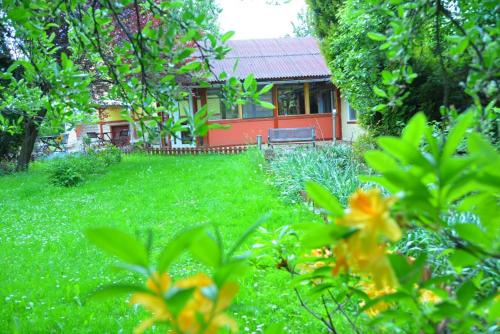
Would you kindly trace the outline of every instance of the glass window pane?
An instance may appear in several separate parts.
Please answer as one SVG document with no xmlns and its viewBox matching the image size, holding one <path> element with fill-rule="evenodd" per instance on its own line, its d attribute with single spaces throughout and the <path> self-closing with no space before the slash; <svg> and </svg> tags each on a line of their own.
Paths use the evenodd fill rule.
<svg viewBox="0 0 500 334">
<path fill-rule="evenodd" d="M 211 120 L 230 119 L 234 119 L 239 117 L 237 105 L 228 109 L 221 98 L 221 94 L 220 89 L 207 89 L 207 107 L 210 114 L 212 115 L 208 118 Z"/>
<path fill-rule="evenodd" d="M 217 120 L 221 119 L 221 103 L 220 99 L 218 95 L 218 90 L 212 89 L 208 89 L 207 92 L 207 112 L 208 110 L 210 116 L 209 117 L 210 120 Z"/>
<path fill-rule="evenodd" d="M 243 105 L 243 118 L 258 118 L 273 117 L 273 109 L 267 109 L 255 104 L 250 100 L 247 104 Z M 261 95 L 259 99 L 266 102 L 272 103 L 272 92 L 270 91 L 262 95 Z M 258 90 L 262 89 L 265 86 L 258 86 Z"/>
<path fill-rule="evenodd" d="M 349 103 L 348 106 L 348 120 L 351 121 L 356 121 L 357 119 L 357 112 Z"/>
<path fill-rule="evenodd" d="M 324 113 L 332 113 L 332 86 L 326 83 L 310 83 L 310 110 L 311 114 Z"/>
<path fill-rule="evenodd" d="M 304 84 L 291 84 L 289 85 L 280 85 L 277 87 L 278 93 L 278 111 L 279 115 L 294 115 L 305 114 L 304 99 Z"/>
</svg>

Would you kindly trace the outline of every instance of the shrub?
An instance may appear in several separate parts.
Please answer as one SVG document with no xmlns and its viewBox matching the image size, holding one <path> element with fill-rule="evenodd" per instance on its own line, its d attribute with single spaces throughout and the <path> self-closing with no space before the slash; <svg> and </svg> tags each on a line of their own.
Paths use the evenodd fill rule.
<svg viewBox="0 0 500 334">
<path fill-rule="evenodd" d="M 50 162 L 48 168 L 49 178 L 49 182 L 54 185 L 68 187 L 75 186 L 88 179 L 89 176 L 100 174 L 104 172 L 105 164 L 103 160 L 99 159 L 92 155 L 83 156 L 79 155 L 72 155 L 65 157 L 56 159 Z"/>
<path fill-rule="evenodd" d="M 354 158 L 352 148 L 346 145 L 326 145 L 317 148 L 313 148 L 302 146 L 292 150 L 286 149 L 280 150 L 276 149 L 274 158 L 270 162 L 269 167 L 273 175 L 273 182 L 278 188 L 282 190 L 282 195 L 286 198 L 293 201 L 299 200 L 304 190 L 304 185 L 306 181 L 311 180 L 318 182 L 327 188 L 339 198 L 343 204 L 345 203 L 350 193 L 362 185 L 357 176 L 365 172 L 364 165 Z"/>
<path fill-rule="evenodd" d="M 14 162 L 6 160 L 0 160 L 0 176 L 7 175 L 14 173 L 16 169 L 16 165 Z"/>
<path fill-rule="evenodd" d="M 122 158 L 122 153 L 120 149 L 113 145 L 110 145 L 105 147 L 105 148 L 98 151 L 94 151 L 93 153 L 98 159 L 102 160 L 105 166 L 109 166 L 120 162 Z"/>
<path fill-rule="evenodd" d="M 375 137 L 368 133 L 363 133 L 365 134 L 360 135 L 353 144 L 352 147 L 353 153 L 355 157 L 361 161 L 365 160 L 364 159 L 364 155 L 367 151 L 376 149 L 377 148 L 376 141 Z"/>
</svg>

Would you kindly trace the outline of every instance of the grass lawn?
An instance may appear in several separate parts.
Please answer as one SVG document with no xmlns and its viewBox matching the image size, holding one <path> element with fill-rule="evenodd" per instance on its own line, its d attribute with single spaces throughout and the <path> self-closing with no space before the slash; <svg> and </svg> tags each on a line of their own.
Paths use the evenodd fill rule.
<svg viewBox="0 0 500 334">
<path fill-rule="evenodd" d="M 136 278 L 112 271 L 109 266 L 116 261 L 101 252 L 84 238 L 83 231 L 87 227 L 112 226 L 133 233 L 146 234 L 149 229 L 153 232 L 156 249 L 160 247 L 182 229 L 199 223 L 210 222 L 218 224 L 226 241 L 234 241 L 263 214 L 272 211 L 271 218 L 263 225 L 271 229 L 287 224 L 309 221 L 317 218 L 303 206 L 285 204 L 278 197 L 279 191 L 266 183 L 267 176 L 258 167 L 259 160 L 252 152 L 235 156 L 126 156 L 121 163 L 110 168 L 107 173 L 75 188 L 61 188 L 49 185 L 43 164 L 34 165 L 29 173 L 0 178 L 0 332 L 130 333 L 145 315 L 144 311 L 129 306 L 124 298 L 98 302 L 94 301 L 86 302 L 86 294 L 100 284 Z M 272 269 L 257 269 L 252 267 L 241 281 L 241 290 L 232 309 L 242 332 L 253 332 L 264 324 L 283 323 L 293 333 L 321 333 L 321 326 L 299 307 L 293 291 L 287 287 L 288 274 Z M 187 257 L 173 268 L 173 276 L 181 276 L 199 271 L 200 266 Z"/>
</svg>

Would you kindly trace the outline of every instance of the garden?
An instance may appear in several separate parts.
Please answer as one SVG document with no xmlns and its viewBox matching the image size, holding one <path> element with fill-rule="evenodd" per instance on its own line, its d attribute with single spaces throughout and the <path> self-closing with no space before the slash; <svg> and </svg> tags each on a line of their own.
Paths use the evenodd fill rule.
<svg viewBox="0 0 500 334">
<path fill-rule="evenodd" d="M 210 130 L 227 130 L 227 123 L 214 122 L 206 100 L 199 104 L 186 83 L 206 89 L 214 82 L 221 86 L 220 111 L 242 114 L 245 105 L 273 111 L 274 127 L 279 123 L 279 101 L 275 101 L 276 87 L 249 74 L 243 78 L 236 76 L 237 63 L 228 72 L 214 73 L 211 63 L 225 58 L 231 51 L 227 43 L 235 33 L 218 31 L 218 4 L 210 0 L 28 1 L 8 0 L 0 4 L 0 266 L 0 332 L 13 333 L 132 332 L 209 334 L 220 333 L 498 333 L 500 309 L 500 179 L 498 81 L 500 55 L 498 1 L 370 0 L 309 0 L 297 34 L 311 34 L 317 39 L 330 72 L 336 96 L 349 100 L 349 112 L 357 115 L 362 132 L 352 143 L 329 139 L 312 145 L 291 145 L 269 148 L 251 145 L 235 150 L 206 148 Z M 104 101 L 124 105 L 123 117 L 133 128 L 137 141 L 124 150 L 103 139 L 102 111 Z M 102 129 L 74 152 L 57 152 L 68 139 L 60 133 L 86 125 Z M 55 151 L 34 152 L 37 141 L 51 138 Z M 172 139 L 205 149 L 171 149 Z M 187 101 L 197 110 L 180 117 L 179 104 Z M 121 126 L 108 132 L 125 138 L 128 144 L 129 131 Z M 300 118 L 300 101 L 294 101 L 295 119 Z M 336 120 L 331 97 L 332 132 Z M 295 96 L 309 95 L 306 85 Z M 289 2 L 276 0 L 274 6 Z"/>
<path fill-rule="evenodd" d="M 287 205 L 280 200 L 276 189 L 268 185 L 268 177 L 262 170 L 262 159 L 255 159 L 253 151 L 247 154 L 234 156 L 158 157 L 137 154 L 124 157 L 122 162 L 110 167 L 106 174 L 96 176 L 77 187 L 65 187 L 50 185 L 47 163 L 35 164 L 28 174 L 3 177 L 0 181 L 2 196 L 0 201 L 1 223 L 1 309 L 0 332 L 30 332 L 34 327 L 39 332 L 131 332 L 146 314 L 141 309 L 129 307 L 125 299 L 119 298 L 102 302 L 89 300 L 90 293 L 99 286 L 116 282 L 135 282 L 138 275 L 124 275 L 119 271 L 110 269 L 115 261 L 102 253 L 87 240 L 84 234 L 85 229 L 96 227 L 112 227 L 146 239 L 151 234 L 153 254 L 158 253 L 161 247 L 184 229 L 205 223 L 218 225 L 225 242 L 232 244 L 251 226 L 267 213 L 268 217 L 262 226 L 274 230 L 284 224 L 318 220 L 314 214 L 301 205 Z M 239 305 L 232 311 L 241 329 L 248 328 L 255 331 L 276 321 L 314 331 L 315 323 L 294 307 L 294 295 L 288 291 L 276 289 L 286 274 L 274 270 L 255 267 L 242 276 L 242 292 L 237 299 Z M 172 275 L 185 276 L 202 271 L 205 267 L 186 257 L 171 270 Z M 247 250 L 252 246 L 248 243 L 243 247 Z"/>
</svg>

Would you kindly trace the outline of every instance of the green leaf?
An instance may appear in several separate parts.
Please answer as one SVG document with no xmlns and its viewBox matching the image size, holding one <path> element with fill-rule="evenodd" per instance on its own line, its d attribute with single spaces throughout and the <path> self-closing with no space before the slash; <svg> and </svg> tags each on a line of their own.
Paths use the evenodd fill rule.
<svg viewBox="0 0 500 334">
<path fill-rule="evenodd" d="M 167 291 L 166 296 L 165 296 L 169 311 L 171 311 L 174 316 L 177 316 L 182 310 L 193 294 L 196 288 L 190 288 L 182 289 L 174 287 Z"/>
<path fill-rule="evenodd" d="M 206 265 L 215 268 L 221 264 L 222 257 L 221 250 L 217 242 L 205 231 L 205 233 L 199 236 L 196 240 L 196 242 L 191 243 L 190 250 L 194 257 L 196 258 Z"/>
<path fill-rule="evenodd" d="M 273 88 L 273 84 L 268 84 L 264 86 L 258 93 L 260 95 L 264 94 L 268 92 Z"/>
<path fill-rule="evenodd" d="M 469 280 L 464 283 L 457 291 L 457 299 L 464 308 L 467 307 L 471 300 L 473 299 L 477 289 L 473 283 Z"/>
<path fill-rule="evenodd" d="M 471 133 L 468 139 L 468 149 L 471 154 L 484 156 L 490 159 L 493 157 L 498 157 L 498 152 L 492 144 L 485 138 L 480 134 L 475 132 Z"/>
<path fill-rule="evenodd" d="M 134 237 L 117 229 L 107 228 L 95 228 L 93 229 L 88 229 L 85 233 L 88 239 L 104 251 L 119 258 L 124 262 L 141 266 L 146 267 L 148 266 L 148 254 L 145 246 Z"/>
<path fill-rule="evenodd" d="M 473 118 L 473 114 L 469 112 L 465 114 L 460 117 L 458 122 L 450 131 L 446 139 L 446 142 L 443 149 L 442 156 L 444 157 L 451 156 L 456 150 L 458 146 L 464 137 L 466 132 L 472 124 Z"/>
<path fill-rule="evenodd" d="M 268 109 L 275 109 L 275 108 L 274 104 L 264 101 L 259 101 L 258 105 L 259 104 L 262 107 Z"/>
<path fill-rule="evenodd" d="M 461 238 L 468 241 L 472 243 L 483 244 L 484 241 L 488 239 L 485 235 L 483 231 L 476 225 L 471 223 L 467 223 L 463 224 L 456 224 L 454 227 L 458 234 Z"/>
<path fill-rule="evenodd" d="M 305 247 L 310 248 L 315 248 L 327 246 L 332 244 L 341 239 L 347 238 L 354 233 L 356 233 L 357 229 L 352 228 L 335 224 L 312 224 L 308 223 L 310 224 L 297 225 L 296 228 L 301 229 L 303 234 L 302 243 Z"/>
<path fill-rule="evenodd" d="M 378 96 L 386 98 L 388 97 L 387 93 L 383 90 L 376 86 L 374 86 L 373 89 L 374 93 Z"/>
<path fill-rule="evenodd" d="M 335 216 L 343 216 L 344 212 L 343 208 L 336 198 L 334 197 L 328 189 L 318 183 L 310 181 L 307 181 L 305 187 L 307 193 L 315 203 L 320 207 L 326 210 L 330 215 Z"/>
<path fill-rule="evenodd" d="M 453 55 L 459 55 L 463 53 L 465 51 L 469 44 L 469 40 L 467 37 L 463 37 L 458 44 L 454 46 L 450 49 L 450 54 Z"/>
<path fill-rule="evenodd" d="M 224 34 L 223 34 L 221 38 L 221 42 L 224 43 L 229 40 L 233 35 L 234 37 L 235 32 L 233 31 L 229 31 Z"/>
<path fill-rule="evenodd" d="M 254 86 L 256 86 L 256 82 L 255 78 L 253 74 L 249 74 L 245 79 L 243 85 L 245 90 L 248 91 Z"/>
<path fill-rule="evenodd" d="M 160 272 L 165 272 L 168 268 L 181 254 L 189 249 L 191 244 L 202 234 L 206 227 L 207 226 L 203 225 L 184 231 L 178 235 L 171 241 L 167 244 L 160 254 L 157 269 Z"/>
<path fill-rule="evenodd" d="M 463 250 L 456 250 L 449 256 L 449 260 L 458 272 L 460 270 L 464 267 L 467 267 L 472 265 L 476 263 L 478 260 L 476 257 L 467 252 Z"/>
<path fill-rule="evenodd" d="M 413 116 L 404 129 L 401 137 L 406 141 L 412 144 L 416 147 L 418 147 L 423 136 L 425 132 L 427 120 L 424 114 L 420 112 Z"/>
<path fill-rule="evenodd" d="M 246 230 L 243 234 L 234 244 L 231 248 L 226 255 L 228 259 L 235 253 L 254 231 L 266 221 L 270 218 L 271 214 L 267 213 L 260 218 L 259 218 L 257 222 L 256 222 Z"/>
<path fill-rule="evenodd" d="M 386 36 L 380 33 L 374 32 L 368 32 L 367 34 L 368 38 L 369 38 L 376 41 L 384 41 L 388 38 Z"/>
<path fill-rule="evenodd" d="M 370 150 L 365 153 L 364 157 L 367 164 L 375 170 L 382 173 L 392 170 L 399 169 L 399 165 L 392 157 L 385 153 L 381 151 L 375 150 Z"/>
<path fill-rule="evenodd" d="M 201 68 L 201 63 L 197 61 L 193 61 L 188 63 L 187 64 L 182 66 L 177 72 L 180 74 L 182 74 L 198 70 Z"/>
<path fill-rule="evenodd" d="M 27 20 L 31 15 L 31 11 L 23 7 L 17 7 L 8 11 L 8 17 L 15 21 L 23 22 Z"/>
</svg>

